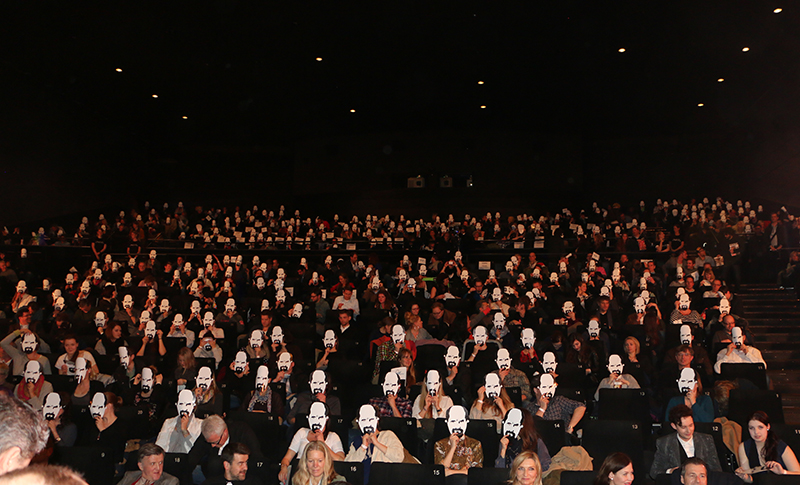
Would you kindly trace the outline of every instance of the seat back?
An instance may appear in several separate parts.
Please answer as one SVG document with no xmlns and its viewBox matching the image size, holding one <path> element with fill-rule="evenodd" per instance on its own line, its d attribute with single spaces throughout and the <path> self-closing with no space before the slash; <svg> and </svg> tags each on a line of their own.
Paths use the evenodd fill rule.
<svg viewBox="0 0 800 485">
<path fill-rule="evenodd" d="M 630 420 L 637 421 L 641 423 L 649 423 L 651 420 L 648 399 L 644 390 L 640 389 L 601 389 L 599 392 L 599 412 L 598 417 L 601 419 L 618 419 L 621 415 Z"/>
<path fill-rule="evenodd" d="M 481 442 L 484 466 L 492 466 L 497 456 L 500 437 L 497 432 L 497 423 L 493 420 L 483 420 L 471 419 L 467 425 L 466 435 Z M 433 435 L 428 444 L 428 450 L 426 454 L 426 463 L 433 463 L 434 449 L 435 443 L 441 439 L 449 437 L 450 435 L 445 419 L 439 417 L 435 422 Z"/>
<path fill-rule="evenodd" d="M 425 464 L 383 463 L 374 463 L 371 465 L 369 483 L 371 485 L 402 485 L 413 484 L 438 485 L 445 485 L 445 471 L 442 465 Z"/>
<path fill-rule="evenodd" d="M 624 452 L 633 460 L 634 469 L 644 469 L 643 462 L 643 454 L 644 442 L 643 427 L 640 423 L 633 421 L 609 420 L 589 420 L 584 423 L 582 445 L 593 459 L 593 468 L 598 470 L 607 456 L 615 452 Z"/>
<path fill-rule="evenodd" d="M 761 390 L 768 389 L 766 370 L 764 363 L 722 363 L 720 378 L 726 380 L 746 379 L 750 381 Z"/>
<path fill-rule="evenodd" d="M 537 432 L 547 447 L 550 456 L 555 456 L 567 442 L 565 427 L 563 420 L 545 420 L 535 417 L 534 422 Z"/>
<path fill-rule="evenodd" d="M 282 435 L 281 426 L 277 418 L 271 414 L 263 413 L 254 413 L 241 410 L 231 413 L 230 419 L 247 424 L 254 432 L 259 442 L 262 453 L 266 459 L 275 458 L 279 455 L 279 443 Z"/>
<path fill-rule="evenodd" d="M 405 449 L 415 456 L 418 454 L 417 431 L 417 421 L 412 418 L 380 417 L 380 429 L 392 431 L 402 443 Z"/>
<path fill-rule="evenodd" d="M 566 470 L 561 473 L 560 480 L 560 485 L 592 485 L 595 477 L 595 472 L 591 471 L 574 471 Z"/>
<path fill-rule="evenodd" d="M 115 466 L 112 450 L 102 447 L 76 446 L 72 447 L 58 447 L 53 462 L 67 466 L 83 474 L 85 480 L 91 485 L 106 485 L 112 483 L 115 472 Z"/>
<path fill-rule="evenodd" d="M 496 468 L 483 466 L 482 468 L 470 468 L 468 471 L 468 485 L 507 485 L 510 474 L 510 470 L 505 468 Z"/>
<path fill-rule="evenodd" d="M 733 389 L 730 393 L 728 418 L 742 425 L 743 429 L 746 433 L 747 425 L 747 418 L 754 412 L 759 410 L 766 412 L 772 424 L 784 424 L 784 417 L 781 397 L 779 393 L 767 390 L 755 390 Z"/>
</svg>

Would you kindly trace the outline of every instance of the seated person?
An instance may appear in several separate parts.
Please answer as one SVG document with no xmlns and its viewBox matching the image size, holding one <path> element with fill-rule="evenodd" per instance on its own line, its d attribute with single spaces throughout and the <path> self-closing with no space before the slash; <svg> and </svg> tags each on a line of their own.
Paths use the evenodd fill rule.
<svg viewBox="0 0 800 485">
<path fill-rule="evenodd" d="M 761 363 L 766 367 L 766 363 L 763 358 L 760 351 L 754 347 L 745 344 L 742 330 L 739 326 L 732 329 L 732 342 L 725 348 L 719 351 L 716 362 L 714 366 L 714 370 L 717 374 L 721 373 L 721 365 L 724 363 Z"/>
<path fill-rule="evenodd" d="M 297 414 L 308 414 L 311 406 L 314 402 L 321 402 L 326 404 L 331 414 L 335 416 L 341 415 L 341 405 L 337 396 L 329 396 L 327 392 L 328 388 L 328 379 L 327 375 L 324 371 L 317 369 L 310 374 L 309 381 L 309 390 L 298 394 L 296 402 L 287 415 L 287 422 L 294 425 Z"/>
<path fill-rule="evenodd" d="M 294 457 L 298 455 L 302 456 L 306 447 L 313 442 L 319 442 L 324 444 L 331 454 L 334 460 L 340 461 L 345 458 L 344 450 L 338 434 L 329 430 L 329 420 L 328 407 L 325 403 L 319 402 L 314 402 L 310 408 L 308 416 L 308 422 L 309 428 L 301 428 L 297 430 L 292 439 L 288 449 L 280 464 L 279 480 L 285 484 L 288 474 L 288 468 Z"/>
<path fill-rule="evenodd" d="M 194 358 L 214 358 L 217 367 L 219 367 L 223 357 L 223 351 L 217 344 L 215 336 L 211 332 L 207 332 L 204 336 L 201 337 L 198 347 L 194 350 Z"/>
<path fill-rule="evenodd" d="M 503 387 L 497 374 L 491 373 L 485 376 L 485 385 L 478 389 L 478 399 L 474 401 L 469 414 L 470 419 L 494 419 L 497 424 L 497 432 L 501 433 L 502 421 L 508 410 L 514 408 L 514 405 Z"/>
<path fill-rule="evenodd" d="M 379 410 L 379 417 L 391 417 L 410 418 L 412 415 L 412 404 L 408 399 L 397 396 L 400 389 L 400 377 L 394 372 L 386 372 L 382 386 L 384 397 L 374 397 L 369 400 L 369 404 Z"/>
<path fill-rule="evenodd" d="M 499 349 L 496 360 L 497 368 L 493 373 L 498 375 L 504 388 L 513 387 L 519 387 L 522 401 L 530 400 L 532 397 L 530 383 L 525 373 L 511 366 L 511 360 L 510 355 L 507 349 Z"/>
<path fill-rule="evenodd" d="M 465 434 L 469 420 L 466 409 L 460 405 L 450 407 L 446 414 L 446 420 L 450 436 L 437 441 L 434 448 L 434 463 L 444 465 L 446 477 L 457 474 L 466 476 L 470 468 L 483 466 L 483 451 L 480 441 L 469 437 Z"/>
<path fill-rule="evenodd" d="M 567 425 L 567 433 L 573 433 L 574 429 L 583 417 L 586 410 L 585 404 L 559 395 L 555 395 L 555 391 L 558 384 L 551 374 L 541 374 L 539 385 L 536 389 L 537 400 L 532 412 L 537 416 L 546 420 L 563 420 Z"/>
<path fill-rule="evenodd" d="M 401 463 L 404 459 L 405 453 L 402 443 L 392 431 L 380 429 L 378 416 L 374 407 L 370 405 L 362 405 L 358 412 L 357 422 L 362 435 L 354 440 L 344 461 L 374 463 L 378 462 L 389 463 Z M 364 481 L 369 482 L 369 467 L 365 466 Z"/>
<path fill-rule="evenodd" d="M 252 476 L 248 477 L 248 461 L 251 453 L 249 447 L 242 443 L 234 442 L 227 445 L 220 455 L 224 472 L 218 476 L 214 476 L 204 481 L 202 485 L 260 485 L 262 482 Z"/>
<path fill-rule="evenodd" d="M 138 465 L 139 471 L 127 471 L 118 485 L 137 485 L 141 484 L 164 485 L 179 485 L 179 479 L 163 471 L 163 467 L 165 454 L 165 450 L 156 444 L 148 443 L 141 446 L 138 451 Z"/>
<path fill-rule="evenodd" d="M 224 474 L 224 468 L 221 455 L 231 443 L 241 443 L 251 450 L 250 457 L 258 461 L 263 459 L 258 441 L 254 432 L 247 424 L 235 421 L 226 423 L 219 415 L 212 415 L 204 419 L 201 429 L 202 439 L 197 439 L 187 457 L 187 470 L 193 470 L 202 462 L 202 471 L 205 477 L 215 477 Z"/>
<path fill-rule="evenodd" d="M 697 378 L 697 374 L 695 370 L 690 368 L 686 368 L 681 371 L 680 378 L 676 381 L 681 395 L 670 398 L 664 414 L 668 417 L 672 408 L 680 404 L 684 404 L 692 410 L 694 421 L 707 423 L 714 421 L 714 414 L 713 403 L 710 397 L 706 395 L 702 392 L 702 384 Z"/>
<path fill-rule="evenodd" d="M 538 434 L 531 413 L 524 409 L 513 408 L 507 412 L 502 424 L 502 438 L 500 439 L 498 456 L 495 462 L 495 468 L 511 468 L 518 456 L 528 453 L 532 453 L 540 463 L 540 471 L 549 469 L 551 459 L 548 449 Z"/>
<path fill-rule="evenodd" d="M 333 458 L 329 448 L 321 441 L 316 441 L 309 443 L 304 452 L 298 461 L 298 469 L 292 479 L 292 485 L 319 485 L 336 484 L 347 485 L 346 480 L 334 470 L 333 462 Z"/>
<path fill-rule="evenodd" d="M 624 365 L 619 355 L 614 354 L 609 357 L 607 368 L 610 374 L 609 376 L 601 380 L 594 395 L 594 400 L 599 401 L 600 396 L 599 391 L 602 389 L 639 389 L 640 386 L 637 380 L 631 374 L 623 374 Z"/>
<path fill-rule="evenodd" d="M 414 418 L 419 419 L 436 419 L 440 417 L 444 417 L 447 411 L 453 404 L 452 399 L 446 395 L 442 385 L 442 381 L 439 372 L 434 369 L 428 371 L 420 393 L 415 400 L 412 412 Z"/>
<path fill-rule="evenodd" d="M 670 474 L 679 468 L 687 459 L 696 457 L 701 459 L 708 464 L 710 470 L 722 472 L 713 437 L 702 433 L 695 433 L 695 428 L 692 411 L 688 406 L 681 404 L 670 409 L 669 420 L 671 426 L 676 432 L 657 439 L 655 456 L 650 471 L 650 477 L 655 480 L 657 475 L 664 473 Z"/>
<path fill-rule="evenodd" d="M 189 453 L 200 435 L 203 421 L 195 416 L 196 402 L 194 393 L 190 389 L 185 389 L 179 392 L 176 406 L 178 415 L 171 418 L 167 418 L 164 422 L 155 443 L 169 453 Z"/>
<path fill-rule="evenodd" d="M 197 405 L 196 412 L 198 416 L 205 417 L 211 415 L 223 415 L 223 394 L 216 384 L 216 380 L 212 370 L 207 366 L 203 366 L 198 371 L 195 381 L 195 387 L 193 391 L 195 396 Z"/>
<path fill-rule="evenodd" d="M 411 350 L 413 357 L 416 353 L 416 346 L 413 341 L 407 339 L 405 330 L 402 325 L 397 324 L 392 327 L 391 340 L 383 343 L 379 346 L 376 352 L 375 365 L 373 372 L 373 379 L 375 383 L 380 374 L 380 367 L 382 362 L 389 361 L 399 361 L 399 351 L 405 348 Z"/>
<path fill-rule="evenodd" d="M 750 437 L 739 445 L 737 455 L 740 467 L 735 472 L 738 477 L 748 483 L 753 483 L 753 474 L 766 469 L 778 475 L 800 475 L 800 465 L 793 450 L 783 441 L 778 438 L 772 430 L 768 415 L 760 410 L 750 416 L 747 422 Z"/>
<path fill-rule="evenodd" d="M 284 405 L 280 395 L 272 390 L 270 384 L 269 371 L 267 365 L 260 365 L 257 370 L 255 381 L 255 388 L 244 401 L 247 412 L 257 412 L 271 414 L 280 418 L 283 416 Z"/>
<path fill-rule="evenodd" d="M 680 328 L 679 333 L 680 345 L 671 349 L 667 350 L 664 356 L 664 367 L 677 362 L 677 353 L 683 345 L 691 346 L 692 352 L 692 363 L 693 367 L 701 366 L 707 376 L 711 376 L 713 368 L 712 363 L 705 348 L 702 344 L 701 339 L 696 339 L 692 326 L 684 323 Z"/>
<path fill-rule="evenodd" d="M 528 450 L 517 455 L 511 466 L 509 483 L 512 485 L 542 485 L 542 466 L 540 461 L 536 454 Z"/>
</svg>

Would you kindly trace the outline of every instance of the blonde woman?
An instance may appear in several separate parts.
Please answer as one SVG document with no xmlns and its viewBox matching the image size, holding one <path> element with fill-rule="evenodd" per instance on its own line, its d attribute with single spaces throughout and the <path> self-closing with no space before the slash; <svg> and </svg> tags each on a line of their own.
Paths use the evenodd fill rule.
<svg viewBox="0 0 800 485">
<path fill-rule="evenodd" d="M 469 414 L 469 419 L 494 419 L 497 423 L 497 431 L 499 434 L 502 430 L 502 422 L 508 410 L 515 407 L 504 388 L 502 388 L 498 396 L 493 400 L 489 399 L 485 392 L 485 386 L 478 388 L 478 399 L 474 401 Z"/>
<path fill-rule="evenodd" d="M 536 453 L 529 451 L 525 451 L 516 456 L 512 464 L 509 481 L 510 485 L 542 485 L 542 469 L 540 461 Z"/>
<path fill-rule="evenodd" d="M 412 416 L 417 419 L 436 419 L 444 416 L 447 411 L 453 404 L 452 399 L 444 393 L 441 378 L 439 372 L 435 370 L 430 370 L 427 375 L 422 387 L 421 393 L 417 397 L 413 405 Z"/>
<path fill-rule="evenodd" d="M 333 465 L 333 458 L 329 449 L 322 441 L 313 441 L 308 443 L 298 463 L 298 469 L 291 481 L 292 485 L 327 485 L 332 483 L 347 484 L 346 480 L 335 472 Z"/>
</svg>

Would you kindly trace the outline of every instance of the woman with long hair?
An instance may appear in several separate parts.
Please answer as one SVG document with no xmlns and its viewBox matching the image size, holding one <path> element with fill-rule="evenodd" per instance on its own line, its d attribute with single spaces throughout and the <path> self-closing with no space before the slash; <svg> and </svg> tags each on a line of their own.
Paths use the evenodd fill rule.
<svg viewBox="0 0 800 485">
<path fill-rule="evenodd" d="M 376 299 L 375 305 L 375 309 L 384 312 L 387 316 L 391 317 L 395 321 L 397 321 L 398 315 L 398 309 L 391 296 L 385 289 L 381 289 L 378 293 Z"/>
<path fill-rule="evenodd" d="M 315 441 L 308 444 L 298 462 L 298 469 L 292 479 L 292 485 L 327 485 L 333 483 L 346 484 L 346 480 L 335 472 L 333 465 L 333 458 L 327 446 L 323 442 Z"/>
<path fill-rule="evenodd" d="M 407 368 L 406 377 L 406 396 L 410 391 L 411 387 L 417 384 L 415 367 L 411 350 L 405 347 L 398 350 L 398 359 L 397 359 L 401 366 Z"/>
<path fill-rule="evenodd" d="M 534 422 L 533 415 L 527 410 L 523 408 L 520 410 L 522 414 L 522 427 L 516 439 L 504 435 L 500 440 L 498 456 L 495 462 L 495 468 L 506 468 L 513 467 L 519 456 L 528 453 L 534 454 L 537 458 L 539 475 L 544 471 L 548 470 L 551 462 L 551 458 L 545 444 L 538 434 Z M 510 478 L 514 479 L 515 474 L 513 472 Z M 508 412 L 505 418 L 508 419 Z"/>
<path fill-rule="evenodd" d="M 592 485 L 631 485 L 634 479 L 634 472 L 631 459 L 624 453 L 617 452 L 606 457 Z"/>
<path fill-rule="evenodd" d="M 508 410 L 514 408 L 514 405 L 511 401 L 505 389 L 501 388 L 499 395 L 492 400 L 488 398 L 485 393 L 485 386 L 481 386 L 478 390 L 478 398 L 474 401 L 469 414 L 469 419 L 494 419 L 497 423 L 497 430 L 499 434 L 502 430 L 502 421 Z"/>
<path fill-rule="evenodd" d="M 453 406 L 453 402 L 451 398 L 445 394 L 442 384 L 441 376 L 439 377 L 438 391 L 433 396 L 429 391 L 427 384 L 427 377 L 421 386 L 421 393 L 417 396 L 413 405 L 412 416 L 417 419 L 434 419 L 444 417 L 448 409 Z"/>
<path fill-rule="evenodd" d="M 740 466 L 734 473 L 747 483 L 753 483 L 753 474 L 766 469 L 778 475 L 800 475 L 800 464 L 791 448 L 776 436 L 772 430 L 768 415 L 762 411 L 755 411 L 749 418 L 747 422 L 750 437 L 739 445 L 737 454 Z"/>
<path fill-rule="evenodd" d="M 109 320 L 106 324 L 103 334 L 96 344 L 95 349 L 99 355 L 106 355 L 113 356 L 118 355 L 119 349 L 123 345 L 127 346 L 127 343 L 123 337 L 122 326 L 119 321 Z"/>
<path fill-rule="evenodd" d="M 427 340 L 433 338 L 427 330 L 423 328 L 423 324 L 422 320 L 419 316 L 407 313 L 405 319 L 408 324 L 408 329 L 405 335 L 405 339 L 410 341 Z"/>
<path fill-rule="evenodd" d="M 542 485 L 542 466 L 536 453 L 529 451 L 524 451 L 516 456 L 510 468 L 510 476 L 509 485 Z"/>
</svg>

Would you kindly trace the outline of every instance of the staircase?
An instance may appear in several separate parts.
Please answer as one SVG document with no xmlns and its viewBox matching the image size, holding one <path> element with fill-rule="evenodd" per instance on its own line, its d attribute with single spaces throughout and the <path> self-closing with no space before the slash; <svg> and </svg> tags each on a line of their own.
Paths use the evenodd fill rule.
<svg viewBox="0 0 800 485">
<path fill-rule="evenodd" d="M 742 285 L 738 297 L 742 300 L 744 311 L 743 317 L 748 320 L 755 339 L 755 347 L 759 349 L 767 364 L 767 374 L 775 391 L 781 393 L 786 423 L 793 424 L 800 424 L 800 302 L 794 289 L 782 289 L 776 285 L 762 284 Z"/>
</svg>

